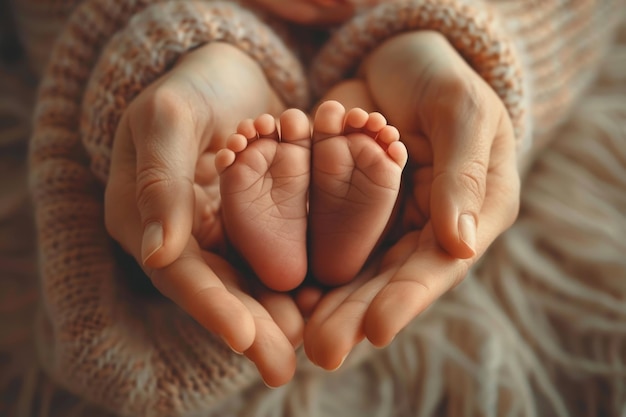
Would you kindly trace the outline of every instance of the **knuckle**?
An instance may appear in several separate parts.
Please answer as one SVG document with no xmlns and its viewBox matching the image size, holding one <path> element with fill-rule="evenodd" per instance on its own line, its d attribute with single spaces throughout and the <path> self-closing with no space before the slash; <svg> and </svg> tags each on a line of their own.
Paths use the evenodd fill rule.
<svg viewBox="0 0 626 417">
<path fill-rule="evenodd" d="M 142 124 L 150 126 L 156 122 L 164 124 L 172 123 L 179 119 L 183 115 L 182 112 L 186 105 L 185 99 L 181 96 L 179 92 L 167 83 L 164 83 L 146 91 L 137 103 L 129 117 L 132 125 Z"/>
<path fill-rule="evenodd" d="M 152 165 L 138 171 L 136 179 L 136 198 L 138 207 L 142 208 L 151 207 L 160 207 L 159 202 L 175 193 L 178 195 L 184 195 L 186 199 L 189 194 L 193 194 L 194 180 L 183 175 L 172 175 L 171 170 L 164 166 Z"/>
<path fill-rule="evenodd" d="M 446 114 L 457 117 L 462 116 L 469 116 L 480 119 L 487 116 L 488 106 L 486 105 L 487 99 L 485 88 L 475 77 L 469 77 L 454 71 L 452 71 L 442 76 L 437 98 L 434 102 L 437 112 Z"/>
<path fill-rule="evenodd" d="M 465 113 L 481 120 L 487 116 L 487 111 L 488 107 L 486 104 L 487 98 L 486 100 L 484 89 L 480 88 L 479 84 L 475 82 L 467 82 L 463 93 L 462 98 L 459 102 L 462 110 Z"/>
<path fill-rule="evenodd" d="M 476 160 L 468 163 L 460 172 L 458 176 L 458 179 L 462 188 L 471 194 L 475 201 L 482 201 L 486 192 L 486 179 L 487 167 L 480 161 Z"/>
<path fill-rule="evenodd" d="M 189 132 L 194 139 L 204 137 L 207 130 L 214 125 L 217 118 L 215 114 L 213 103 L 209 98 L 209 92 L 202 88 L 193 80 L 184 78 L 182 79 L 166 79 L 145 91 L 129 110 L 128 118 L 130 127 L 143 132 L 156 132 L 164 127 L 175 127 Z"/>
<path fill-rule="evenodd" d="M 170 84 L 163 84 L 154 89 L 154 91 L 146 98 L 146 109 L 154 115 L 161 116 L 166 116 L 175 115 L 180 112 L 180 109 L 184 103 L 184 101 L 179 92 L 170 86 Z"/>
<path fill-rule="evenodd" d="M 173 182 L 173 180 L 165 168 L 157 166 L 151 166 L 146 168 L 138 170 L 136 180 L 136 195 L 138 207 L 146 207 L 154 203 L 154 200 L 163 195 Z"/>
</svg>

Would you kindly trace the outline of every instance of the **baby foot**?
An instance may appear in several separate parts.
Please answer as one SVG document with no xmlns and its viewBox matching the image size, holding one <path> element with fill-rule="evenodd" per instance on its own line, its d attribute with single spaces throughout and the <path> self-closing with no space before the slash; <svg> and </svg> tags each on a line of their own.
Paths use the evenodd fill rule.
<svg viewBox="0 0 626 417">
<path fill-rule="evenodd" d="M 275 119 L 266 113 L 255 120 L 246 120 L 240 123 L 236 133 L 229 137 L 226 147 L 217 153 L 215 163 L 220 179 L 220 191 L 222 202 L 222 217 L 228 238 L 246 260 L 264 284 L 272 290 L 285 291 L 293 289 L 303 281 L 307 270 L 306 230 L 307 226 L 307 199 L 310 175 L 310 123 L 307 116 L 299 110 L 289 109 L 280 116 L 278 127 Z"/>
<path fill-rule="evenodd" d="M 388 126 L 384 117 L 378 113 L 369 113 L 357 108 L 347 112 L 341 104 L 335 101 L 327 101 L 320 105 L 315 116 L 313 131 L 312 164 L 312 182 L 310 192 L 310 256 L 313 275 L 324 284 L 339 285 L 350 281 L 360 271 L 383 232 L 390 218 L 399 192 L 402 171 L 407 159 L 407 151 L 403 143 L 399 141 L 399 133 L 394 127 Z"/>
</svg>

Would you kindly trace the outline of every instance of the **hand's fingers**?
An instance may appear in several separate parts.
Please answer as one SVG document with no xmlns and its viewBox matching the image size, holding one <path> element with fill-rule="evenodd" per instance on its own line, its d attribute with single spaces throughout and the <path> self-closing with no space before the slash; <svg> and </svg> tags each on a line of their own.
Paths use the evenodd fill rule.
<svg viewBox="0 0 626 417">
<path fill-rule="evenodd" d="M 354 280 L 353 282 L 335 289 L 325 294 L 318 300 L 314 309 L 305 326 L 304 335 L 304 349 L 306 354 L 313 364 L 317 364 L 315 357 L 316 346 L 320 339 L 318 337 L 320 329 L 325 321 L 335 310 L 354 290 L 359 280 Z"/>
<path fill-rule="evenodd" d="M 469 267 L 470 261 L 454 258 L 440 248 L 435 240 L 429 225 L 420 234 L 419 249 L 414 251 L 404 262 L 399 265 L 391 263 L 383 267 L 383 271 L 387 270 L 391 271 L 392 276 L 388 283 L 376 296 L 372 301 L 366 314 L 364 327 L 367 338 L 376 346 L 385 346 L 389 344 L 400 330 L 464 277 Z"/>
<path fill-rule="evenodd" d="M 323 293 L 321 289 L 313 286 L 309 286 L 305 285 L 296 290 L 295 294 L 294 299 L 298 308 L 305 320 L 307 320 L 310 318 L 319 302 L 322 299 Z"/>
<path fill-rule="evenodd" d="M 187 98 L 174 91 L 176 85 L 170 86 L 166 81 L 149 94 L 145 94 L 129 109 L 123 122 L 128 127 L 119 129 L 116 140 L 121 145 L 114 147 L 113 158 L 121 158 L 118 152 L 131 153 L 135 149 L 136 161 L 136 200 L 143 227 L 141 253 L 138 259 L 144 264 L 152 268 L 163 267 L 177 258 L 185 246 L 191 232 L 194 208 L 194 194 L 193 187 L 200 140 L 196 120 Z"/>
<path fill-rule="evenodd" d="M 147 270 L 154 285 L 162 294 L 171 299 L 205 328 L 217 334 L 236 352 L 244 352 L 256 365 L 267 384 L 273 386 L 282 385 L 291 379 L 295 370 L 295 355 L 291 340 L 295 345 L 302 336 L 302 324 L 294 317 L 301 317 L 293 301 L 290 303 L 280 297 L 260 297 L 275 317 L 284 316 L 277 326 L 269 313 L 262 308 L 259 303 L 239 288 L 237 273 L 227 262 L 215 255 L 207 252 L 201 252 L 196 242 L 192 238 L 177 260 L 161 270 Z M 140 229 L 139 216 L 134 200 L 128 199 L 122 204 L 115 206 L 114 215 L 121 215 L 120 219 L 127 222 L 119 232 L 116 238 L 123 241 L 139 240 L 137 233 Z M 135 246 L 141 245 L 138 241 Z"/>
<path fill-rule="evenodd" d="M 488 184 L 484 202 L 479 217 L 476 245 L 477 257 L 470 260 L 464 260 L 452 257 L 438 246 L 428 225 L 421 233 L 418 249 L 413 251 L 411 256 L 406 257 L 406 250 L 399 250 L 399 244 L 388 253 L 392 259 L 406 259 L 396 271 L 387 286 L 381 290 L 373 300 L 366 314 L 365 323 L 365 332 L 367 337 L 374 345 L 384 346 L 390 343 L 397 333 L 447 291 L 455 286 L 464 278 L 475 259 L 481 256 L 499 235 L 511 225 L 517 216 L 519 204 L 519 179 L 515 162 L 514 151 L 508 155 L 505 153 L 488 178 Z M 402 253 L 394 256 L 393 249 Z"/>
<path fill-rule="evenodd" d="M 315 308 L 310 320 L 306 323 L 304 336 L 305 350 L 311 362 L 327 370 L 333 370 L 339 367 L 353 348 L 364 339 L 363 320 L 370 302 L 385 284 L 388 277 L 380 276 L 370 280 L 373 271 L 366 271 L 360 277 L 347 285 L 336 289 L 325 295 Z"/>
<path fill-rule="evenodd" d="M 453 78 L 437 91 L 437 98 L 433 100 L 428 112 L 433 118 L 427 122 L 426 132 L 431 141 L 433 154 L 433 179 L 431 193 L 431 218 L 435 235 L 442 247 L 455 257 L 468 258 L 476 254 L 476 229 L 487 186 L 487 176 L 490 166 L 491 148 L 503 110 L 496 100 L 491 100 L 491 93 L 488 86 L 476 77 L 475 81 L 458 78 Z M 507 138 L 513 145 L 514 137 Z"/>
<path fill-rule="evenodd" d="M 266 310 L 294 348 L 299 346 L 302 342 L 303 338 L 304 324 L 304 319 L 293 297 L 286 293 L 279 293 L 262 288 L 254 291 L 254 297 Z"/>
<path fill-rule="evenodd" d="M 517 218 L 520 204 L 520 176 L 517 163 L 517 153 L 513 142 L 512 144 L 513 130 L 509 117 L 507 117 L 502 119 L 502 123 L 492 147 L 492 153 L 490 163 L 490 171 L 487 177 L 487 187 L 483 207 L 480 214 L 481 223 L 477 243 L 477 252 L 481 256 L 496 238 L 513 224 Z"/>
<path fill-rule="evenodd" d="M 267 312 L 260 314 L 255 314 L 254 321 L 257 333 L 253 344 L 245 353 L 246 357 L 254 362 L 261 376 L 266 384 L 271 387 L 279 387 L 289 382 L 293 377 L 296 367 L 296 357 L 294 348 Z"/>
<path fill-rule="evenodd" d="M 305 328 L 305 349 L 311 361 L 327 369 L 334 369 L 341 365 L 346 356 L 363 337 L 363 332 L 375 346 L 384 346 L 391 342 L 398 332 L 442 295 L 463 279 L 473 261 L 454 258 L 441 248 L 435 238 L 431 225 L 427 224 L 423 230 L 408 233 L 393 247 L 386 254 L 382 262 L 379 275 L 368 281 L 356 281 L 323 297 Z M 479 255 L 483 253 L 496 237 L 511 224 L 517 213 L 519 182 L 515 175 L 514 154 L 510 154 L 496 165 L 488 180 L 489 186 L 481 211 L 476 250 Z"/>
<path fill-rule="evenodd" d="M 277 387 L 285 384 L 292 379 L 296 368 L 296 358 L 294 346 L 300 343 L 302 336 L 303 321 L 293 300 L 286 294 L 271 293 L 270 291 L 262 291 L 254 298 L 242 290 L 230 280 L 226 280 L 226 284 L 229 291 L 238 298 L 253 316 L 256 331 L 254 342 L 244 353 L 250 360 L 254 362 L 261 376 L 267 385 L 271 387 Z"/>
<path fill-rule="evenodd" d="M 240 286 L 241 278 L 228 262 L 214 254 L 200 250 L 193 239 L 179 259 L 166 268 L 153 272 L 152 279 L 157 289 L 172 299 L 207 329 L 220 335 L 235 352 L 241 352 L 253 361 L 266 384 L 275 387 L 286 384 L 293 378 L 296 366 L 296 358 L 293 346 L 268 312 Z M 275 313 L 300 315 L 294 303 L 290 308 L 279 298 L 280 305 L 271 307 Z M 269 304 L 278 300 L 264 300 Z"/>
<path fill-rule="evenodd" d="M 162 294 L 171 299 L 204 327 L 209 330 L 221 336 L 228 345 L 236 352 L 244 352 L 252 346 L 256 336 L 254 320 L 251 313 L 241 300 L 225 287 L 222 281 L 237 282 L 236 272 L 223 260 L 214 255 L 205 252 L 201 252 L 195 240 L 190 239 L 180 257 L 164 268 L 155 270 L 148 270 L 150 278 L 155 286 Z"/>
</svg>

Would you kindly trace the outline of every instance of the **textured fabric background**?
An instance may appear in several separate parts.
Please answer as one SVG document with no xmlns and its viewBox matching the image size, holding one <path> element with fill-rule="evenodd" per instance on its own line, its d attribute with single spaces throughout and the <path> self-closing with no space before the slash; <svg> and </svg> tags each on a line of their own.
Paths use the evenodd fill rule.
<svg viewBox="0 0 626 417">
<path fill-rule="evenodd" d="M 516 225 L 502 236 L 464 284 L 445 297 L 399 336 L 392 346 L 357 364 L 359 354 L 349 359 L 345 371 L 329 374 L 303 365 L 293 383 L 275 391 L 256 385 L 220 405 L 212 415 L 274 416 L 285 415 L 312 416 L 476 416 L 623 416 L 626 409 L 626 173 L 626 30 L 624 26 L 618 43 L 613 49 L 594 88 L 588 92 L 550 146 L 529 170 L 523 193 L 522 212 Z M 0 84 L 0 416 L 95 416 L 107 414 L 51 382 L 38 364 L 31 331 L 37 320 L 37 289 L 32 216 L 26 188 L 25 156 L 32 95 L 28 81 L 16 76 L 22 68 L 5 52 Z"/>
</svg>

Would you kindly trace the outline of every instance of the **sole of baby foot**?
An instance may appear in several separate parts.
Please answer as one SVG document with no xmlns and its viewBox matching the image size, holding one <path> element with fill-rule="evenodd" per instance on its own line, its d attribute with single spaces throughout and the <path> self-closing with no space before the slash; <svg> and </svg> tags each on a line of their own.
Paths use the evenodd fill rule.
<svg viewBox="0 0 626 417">
<path fill-rule="evenodd" d="M 388 125 L 386 119 L 379 113 L 369 113 L 357 108 L 347 111 L 339 102 L 327 101 L 320 105 L 314 119 L 313 134 L 309 224 L 310 262 L 314 278 L 326 285 L 341 285 L 353 279 L 363 266 L 379 240 L 388 223 L 398 196 L 403 169 L 408 157 L 406 148 L 401 141 L 397 129 Z"/>
<path fill-rule="evenodd" d="M 220 190 L 224 227 L 229 240 L 245 259 L 258 277 L 268 288 L 278 291 L 288 291 L 298 286 L 304 279 L 307 269 L 306 231 L 307 227 L 307 200 L 310 177 L 310 154 L 311 140 L 310 123 L 307 116 L 299 110 L 289 109 L 282 114 L 278 122 L 271 115 L 265 114 L 254 120 L 245 120 L 240 123 L 235 134 L 228 138 L 226 147 L 218 152 L 215 159 L 215 165 L 220 177 Z"/>
</svg>

